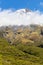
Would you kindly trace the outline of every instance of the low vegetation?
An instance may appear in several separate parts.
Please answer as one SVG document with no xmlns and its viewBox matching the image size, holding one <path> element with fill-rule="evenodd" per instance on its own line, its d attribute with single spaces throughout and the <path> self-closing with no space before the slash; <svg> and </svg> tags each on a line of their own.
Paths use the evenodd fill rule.
<svg viewBox="0 0 43 65">
<path fill-rule="evenodd" d="M 30 46 L 23 44 L 10 45 L 5 39 L 1 38 L 0 39 L 0 65 L 43 65 L 43 48 L 38 47 L 34 46 Z"/>
</svg>

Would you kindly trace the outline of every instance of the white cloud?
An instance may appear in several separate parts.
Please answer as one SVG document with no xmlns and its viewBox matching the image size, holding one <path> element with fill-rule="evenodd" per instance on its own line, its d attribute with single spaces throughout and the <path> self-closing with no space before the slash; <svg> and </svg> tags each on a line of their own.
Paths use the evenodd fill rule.
<svg viewBox="0 0 43 65">
<path fill-rule="evenodd" d="M 40 5 L 43 6 L 43 2 L 40 2 Z"/>
<path fill-rule="evenodd" d="M 6 10 L 0 11 L 0 26 L 3 25 L 19 25 L 24 24 L 22 25 L 34 24 L 38 24 L 42 25 L 43 23 L 43 12 L 41 15 L 41 12 L 37 10 L 38 11 L 30 12 L 26 13 L 26 14 L 20 11 L 19 12 L 15 11 L 13 11 L 10 9 L 8 10 Z"/>
</svg>

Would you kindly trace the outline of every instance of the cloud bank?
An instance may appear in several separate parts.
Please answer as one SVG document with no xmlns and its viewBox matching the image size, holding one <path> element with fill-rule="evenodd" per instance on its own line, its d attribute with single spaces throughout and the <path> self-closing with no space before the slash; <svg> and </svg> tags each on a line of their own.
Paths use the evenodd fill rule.
<svg viewBox="0 0 43 65">
<path fill-rule="evenodd" d="M 38 10 L 33 12 L 34 11 L 29 12 L 25 13 L 27 12 L 22 12 L 25 10 L 21 10 L 13 11 L 12 9 L 6 10 L 1 11 L 1 8 L 0 11 L 0 26 L 5 25 L 25 25 L 34 24 L 43 25 L 43 13 L 42 13 L 39 11 Z"/>
</svg>

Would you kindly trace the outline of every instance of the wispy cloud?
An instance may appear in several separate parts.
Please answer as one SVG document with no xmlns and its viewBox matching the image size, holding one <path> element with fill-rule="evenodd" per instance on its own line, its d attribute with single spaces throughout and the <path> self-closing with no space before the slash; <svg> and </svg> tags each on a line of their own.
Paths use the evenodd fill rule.
<svg viewBox="0 0 43 65">
<path fill-rule="evenodd" d="M 3 25 L 22 25 L 20 24 L 26 25 L 34 23 L 34 24 L 38 24 L 42 25 L 43 23 L 43 12 L 42 15 L 40 11 L 37 11 L 39 10 L 32 12 L 34 11 L 30 12 L 29 12 L 26 14 L 19 12 L 19 14 L 16 10 L 16 12 L 11 10 L 11 9 L 7 10 L 0 11 L 0 26 Z"/>
<path fill-rule="evenodd" d="M 43 2 L 40 2 L 40 5 L 43 6 Z"/>
</svg>

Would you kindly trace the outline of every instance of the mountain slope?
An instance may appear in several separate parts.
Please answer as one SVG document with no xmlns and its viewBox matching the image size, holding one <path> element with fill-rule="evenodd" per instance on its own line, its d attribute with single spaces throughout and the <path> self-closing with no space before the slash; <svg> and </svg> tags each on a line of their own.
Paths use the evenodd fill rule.
<svg viewBox="0 0 43 65">
<path fill-rule="evenodd" d="M 43 47 L 42 49 L 37 47 L 31 46 L 32 47 L 24 45 L 20 44 L 19 46 L 19 44 L 15 46 L 14 45 L 10 45 L 6 40 L 7 39 L 1 38 L 0 39 L 0 65 L 24 65 L 22 64 L 27 65 L 43 65 Z"/>
</svg>

